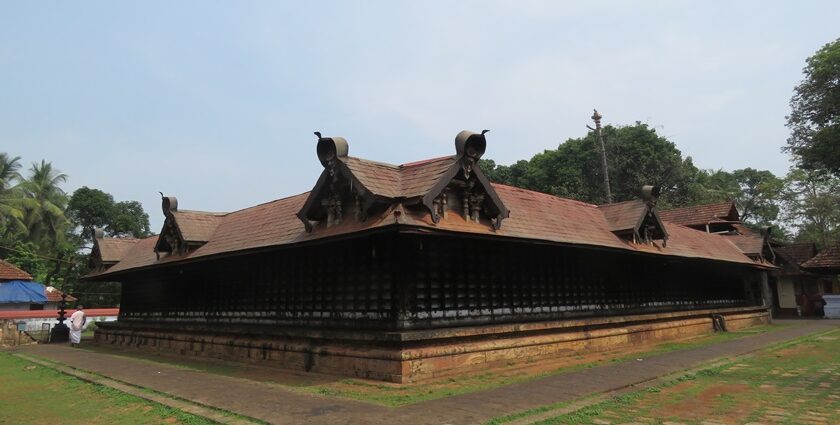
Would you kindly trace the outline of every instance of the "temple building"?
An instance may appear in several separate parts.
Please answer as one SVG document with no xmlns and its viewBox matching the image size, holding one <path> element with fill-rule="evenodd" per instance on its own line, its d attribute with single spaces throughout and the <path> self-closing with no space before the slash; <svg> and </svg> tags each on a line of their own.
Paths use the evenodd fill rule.
<svg viewBox="0 0 840 425">
<path fill-rule="evenodd" d="M 755 261 L 774 264 L 778 268 L 767 276 L 772 296 L 772 312 L 775 317 L 824 317 L 825 295 L 840 295 L 840 250 L 837 246 L 829 247 L 819 253 L 815 244 L 810 242 L 788 243 L 772 240 L 769 227 L 760 232 L 751 229 L 743 224 L 734 201 L 720 203 L 691 206 L 660 212 L 663 220 L 726 237 L 743 253 Z"/>
<path fill-rule="evenodd" d="M 641 187 L 639 200 L 599 206 L 490 182 L 477 164 L 488 144 L 484 133 L 459 132 L 453 155 L 398 166 L 352 157 L 346 139 L 319 137 L 315 150 L 323 171 L 311 191 L 233 212 L 203 212 L 180 209 L 176 197 L 162 197 L 165 220 L 159 236 L 119 243 L 121 251 L 105 249 L 110 239 L 99 237 L 90 263 L 97 266 L 87 279 L 123 282 L 120 320 L 98 326 L 95 338 L 99 343 L 194 356 L 251 361 L 288 368 L 400 382 L 409 382 L 593 350 L 708 333 L 724 320 L 730 329 L 768 322 L 769 293 L 766 274 L 776 268 L 763 259 L 747 255 L 727 238 L 666 221 L 656 209 L 658 188 Z"/>
<path fill-rule="evenodd" d="M 840 247 L 828 247 L 819 253 L 815 244 L 811 243 L 794 243 L 774 248 L 779 268 L 776 287 L 771 287 L 774 297 L 773 310 L 774 314 L 780 317 L 823 317 L 825 313 L 824 307 L 826 295 L 840 295 L 840 281 L 838 277 L 840 273 Z"/>
</svg>

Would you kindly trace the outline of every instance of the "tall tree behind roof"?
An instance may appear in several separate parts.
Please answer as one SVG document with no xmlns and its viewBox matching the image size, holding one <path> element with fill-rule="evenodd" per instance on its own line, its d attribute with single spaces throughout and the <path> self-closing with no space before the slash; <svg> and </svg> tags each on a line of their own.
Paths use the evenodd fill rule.
<svg viewBox="0 0 840 425">
<path fill-rule="evenodd" d="M 67 209 L 67 214 L 75 226 L 79 228 L 80 235 L 86 242 L 91 240 L 94 228 L 99 227 L 104 229 L 109 236 L 123 236 L 144 237 L 149 235 L 150 231 L 148 214 L 144 211 L 141 204 L 136 201 L 129 201 L 115 202 L 113 196 L 101 190 L 85 187 L 76 190 L 70 198 Z"/>
<path fill-rule="evenodd" d="M 834 176 L 826 172 L 793 168 L 785 180 L 785 189 L 783 195 L 784 206 L 783 211 L 785 222 L 795 230 L 797 240 L 817 243 L 821 248 L 840 241 L 840 185 L 840 177 Z"/>
<path fill-rule="evenodd" d="M 602 128 L 606 147 L 614 203 L 637 198 L 641 187 L 647 183 L 662 186 L 662 202 L 678 205 L 683 205 L 693 200 L 693 192 L 699 170 L 694 166 L 690 157 L 684 159 L 674 144 L 645 124 L 637 122 L 633 125 L 618 127 L 608 125 Z M 569 139 L 554 150 L 548 150 L 536 155 L 528 161 L 519 161 L 510 166 L 497 165 L 491 161 L 482 162 L 482 168 L 493 181 L 597 204 L 605 203 L 602 175 L 596 135 L 591 133 L 582 138 Z"/>
<path fill-rule="evenodd" d="M 791 129 L 791 134 L 784 149 L 792 154 L 802 168 L 813 170 L 824 170 L 840 176 L 840 38 L 827 44 L 806 60 L 806 65 L 803 70 L 804 79 L 794 90 L 794 94 L 790 101 L 791 113 L 787 118 L 787 126 Z"/>
</svg>

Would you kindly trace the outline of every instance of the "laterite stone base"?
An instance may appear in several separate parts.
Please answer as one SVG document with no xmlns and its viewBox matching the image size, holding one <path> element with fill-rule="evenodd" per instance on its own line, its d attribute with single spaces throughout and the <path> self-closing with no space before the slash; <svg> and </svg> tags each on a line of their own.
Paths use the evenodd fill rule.
<svg viewBox="0 0 840 425">
<path fill-rule="evenodd" d="M 160 323 L 113 322 L 100 324 L 95 334 L 97 344 L 151 352 L 246 362 L 289 369 L 406 383 L 491 369 L 514 364 L 575 355 L 585 352 L 601 351 L 685 338 L 714 332 L 711 314 L 724 315 L 729 331 L 771 322 L 767 308 L 752 307 L 607 317 L 513 324 L 476 326 L 399 332 L 336 330 L 288 329 L 264 326 L 206 326 Z"/>
</svg>

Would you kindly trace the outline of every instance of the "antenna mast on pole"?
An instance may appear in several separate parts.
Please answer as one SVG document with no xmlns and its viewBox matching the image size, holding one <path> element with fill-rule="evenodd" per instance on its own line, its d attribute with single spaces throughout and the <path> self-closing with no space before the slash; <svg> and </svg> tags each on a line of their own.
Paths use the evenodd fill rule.
<svg viewBox="0 0 840 425">
<path fill-rule="evenodd" d="M 592 118 L 595 123 L 595 127 L 593 130 L 591 127 L 587 126 L 595 132 L 599 143 L 602 163 L 602 170 L 604 178 L 604 184 L 607 203 L 612 203 L 611 191 L 610 187 L 608 170 L 607 159 L 604 142 L 603 139 L 601 123 L 602 115 L 595 109 Z"/>
</svg>

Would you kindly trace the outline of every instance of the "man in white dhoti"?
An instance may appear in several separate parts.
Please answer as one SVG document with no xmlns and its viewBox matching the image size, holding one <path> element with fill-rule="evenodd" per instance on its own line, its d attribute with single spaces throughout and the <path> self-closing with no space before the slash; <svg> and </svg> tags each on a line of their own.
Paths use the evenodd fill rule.
<svg viewBox="0 0 840 425">
<path fill-rule="evenodd" d="M 75 312 L 71 316 L 69 320 L 70 322 L 70 342 L 72 347 L 77 347 L 80 342 L 82 332 L 85 328 L 86 320 L 85 314 L 82 305 L 78 305 Z"/>
</svg>

